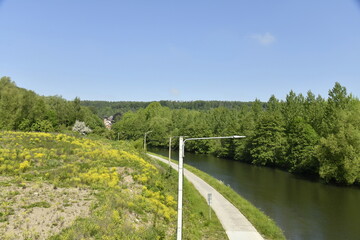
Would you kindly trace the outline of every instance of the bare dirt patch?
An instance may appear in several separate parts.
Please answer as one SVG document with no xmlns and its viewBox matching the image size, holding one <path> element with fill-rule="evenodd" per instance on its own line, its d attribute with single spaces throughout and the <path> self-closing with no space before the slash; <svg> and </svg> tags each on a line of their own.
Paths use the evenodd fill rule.
<svg viewBox="0 0 360 240">
<path fill-rule="evenodd" d="M 140 184 L 135 181 L 132 175 L 132 173 L 135 171 L 131 168 L 125 167 L 117 167 L 117 171 L 121 177 L 121 179 L 120 186 L 125 189 L 129 189 L 130 192 L 135 195 L 141 193 L 143 185 Z"/>
<path fill-rule="evenodd" d="M 68 188 L 55 188 L 53 185 L 45 183 L 36 183 L 29 182 L 20 184 L 10 183 L 4 186 L 0 186 L 0 239 L 12 239 L 16 240 L 29 239 L 46 239 L 52 235 L 59 233 L 63 229 L 70 226 L 77 217 L 85 217 L 89 215 L 90 211 L 90 205 L 94 199 L 92 191 L 88 189 Z"/>
</svg>

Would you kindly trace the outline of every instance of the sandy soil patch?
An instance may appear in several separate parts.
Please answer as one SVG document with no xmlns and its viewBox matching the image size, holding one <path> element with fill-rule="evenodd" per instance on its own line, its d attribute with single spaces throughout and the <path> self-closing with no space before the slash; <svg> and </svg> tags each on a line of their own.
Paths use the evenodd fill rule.
<svg viewBox="0 0 360 240">
<path fill-rule="evenodd" d="M 92 191 L 88 189 L 68 188 L 55 188 L 52 184 L 27 182 L 29 183 L 17 184 L 9 182 L 3 186 L 0 186 L 0 239 L 12 239 L 16 240 L 29 239 L 46 239 L 52 235 L 59 233 L 63 229 L 70 226 L 77 217 L 85 217 L 89 215 L 90 211 L 90 204 L 94 199 Z M 10 180 L 8 178 L 0 180 Z"/>
</svg>

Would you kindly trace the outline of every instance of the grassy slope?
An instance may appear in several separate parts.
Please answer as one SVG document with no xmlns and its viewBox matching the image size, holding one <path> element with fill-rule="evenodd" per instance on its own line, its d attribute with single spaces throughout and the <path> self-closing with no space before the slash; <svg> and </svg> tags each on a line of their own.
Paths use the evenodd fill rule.
<svg viewBox="0 0 360 240">
<path fill-rule="evenodd" d="M 174 239 L 176 227 L 176 211 L 177 175 L 175 171 L 157 162 L 146 158 L 124 143 L 120 144 L 104 140 L 93 140 L 61 134 L 6 132 L 0 132 L 0 192 L 5 194 L 0 194 L 0 239 L 34 239 L 42 237 L 53 239 Z M 185 181 L 184 224 L 183 239 L 226 239 L 226 235 L 218 220 L 213 217 L 209 221 L 208 214 L 208 207 L 205 201 L 189 183 Z M 71 207 L 76 210 L 78 205 L 84 206 L 84 211 L 78 215 L 71 214 L 75 221 L 68 222 Z M 38 220 L 44 217 L 41 224 L 32 221 L 32 217 L 36 212 Z M 46 210 L 55 217 L 44 220 Z M 46 229 L 35 229 L 35 224 L 49 227 Z M 80 199 L 75 199 L 76 193 L 85 192 Z M 30 195 L 22 196 L 26 191 L 30 191 Z M 21 210 L 19 217 L 16 212 Z M 20 200 L 25 202 L 20 204 Z"/>
<path fill-rule="evenodd" d="M 187 164 L 184 164 L 187 170 L 192 172 L 201 178 L 213 187 L 227 199 L 245 215 L 246 217 L 255 227 L 266 239 L 286 239 L 282 231 L 275 223 L 275 222 L 237 193 L 230 187 L 223 184 L 223 183 L 209 175 Z M 151 153 L 158 156 L 163 157 L 163 156 L 159 154 Z M 177 164 L 174 160 L 173 162 Z"/>
</svg>

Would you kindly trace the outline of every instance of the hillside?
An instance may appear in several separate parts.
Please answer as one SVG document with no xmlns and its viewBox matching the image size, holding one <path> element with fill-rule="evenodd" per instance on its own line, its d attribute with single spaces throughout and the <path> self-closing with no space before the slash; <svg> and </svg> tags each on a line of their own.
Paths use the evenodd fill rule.
<svg viewBox="0 0 360 240">
<path fill-rule="evenodd" d="M 77 120 L 84 122 L 96 133 L 100 133 L 104 132 L 105 128 L 101 119 L 98 117 L 87 108 L 80 105 L 80 99 L 76 98 L 72 101 L 68 101 L 58 96 L 40 96 L 34 92 L 17 86 L 9 77 L 2 77 L 0 80 L 0 130 L 13 130 L 28 131 L 55 132 L 63 131 L 71 128 Z"/>
<path fill-rule="evenodd" d="M 125 143 L 114 143 L 60 134 L 11 132 L 0 132 L 0 203 L 0 239 L 168 239 L 173 239 L 176 227 L 176 190 L 173 186 L 177 184 L 177 174 L 168 167 L 152 161 L 142 156 Z M 186 182 L 185 186 L 184 221 L 184 239 L 225 239 L 226 236 L 219 222 L 214 216 L 209 220 L 207 214 L 208 208 L 204 199 Z"/>
</svg>

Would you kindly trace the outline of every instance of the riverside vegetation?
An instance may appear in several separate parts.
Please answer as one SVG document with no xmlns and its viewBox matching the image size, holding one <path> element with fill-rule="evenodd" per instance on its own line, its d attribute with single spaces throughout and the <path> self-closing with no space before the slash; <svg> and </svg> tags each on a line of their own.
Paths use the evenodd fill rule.
<svg viewBox="0 0 360 240">
<path fill-rule="evenodd" d="M 336 82 L 333 89 L 329 90 L 329 95 L 327 99 L 315 95 L 309 91 L 306 96 L 296 94 L 292 91 L 287 95 L 285 101 L 280 101 L 273 95 L 266 104 L 257 100 L 251 104 L 243 104 L 236 108 L 219 107 L 206 110 L 180 109 L 172 109 L 163 106 L 158 102 L 151 103 L 146 108 L 128 112 L 123 115 L 120 120 L 113 125 L 113 131 L 122 139 L 142 139 L 144 132 L 153 131 L 147 137 L 149 145 L 166 148 L 169 143 L 169 136 L 188 136 L 195 137 L 214 136 L 247 135 L 245 139 L 238 141 L 227 139 L 219 140 L 191 141 L 186 144 L 186 150 L 198 153 L 211 153 L 221 157 L 233 159 L 263 166 L 276 167 L 298 174 L 320 177 L 326 182 L 331 182 L 345 185 L 360 184 L 360 101 L 352 95 L 347 93 L 347 89 Z M 178 142 L 173 140 L 173 147 L 178 148 Z"/>
<path fill-rule="evenodd" d="M 0 213 L 0 239 L 148 239 L 173 239 L 176 228 L 176 194 L 177 174 L 168 167 L 153 161 L 141 155 L 126 143 L 118 143 L 102 140 L 92 140 L 82 137 L 69 136 L 65 134 L 31 133 L 4 131 L 0 133 L 0 172 L 1 176 Z M 226 235 L 216 217 L 209 219 L 207 202 L 198 194 L 191 184 L 185 181 L 184 226 L 184 239 L 226 239 Z"/>
</svg>

